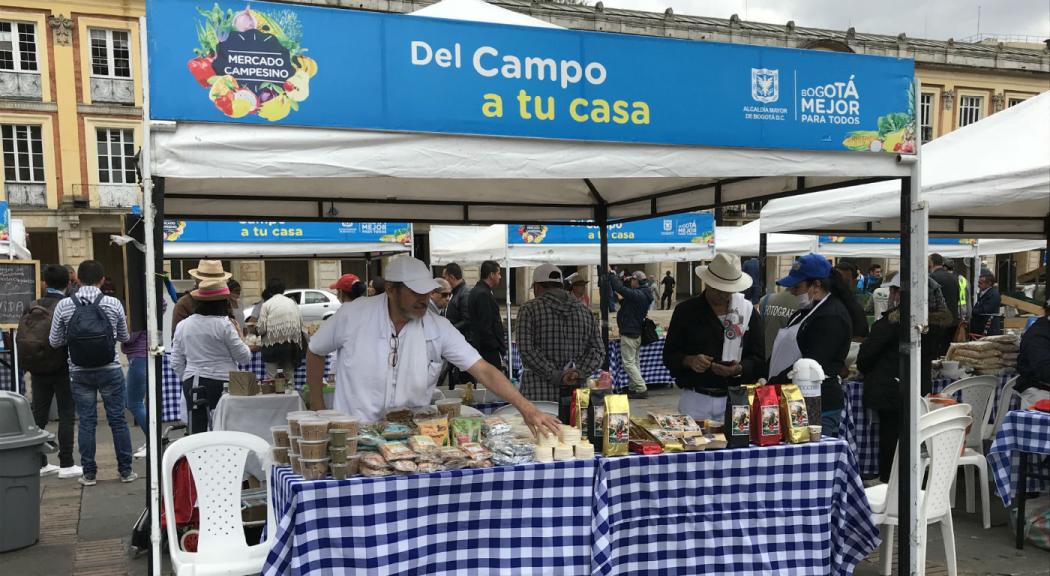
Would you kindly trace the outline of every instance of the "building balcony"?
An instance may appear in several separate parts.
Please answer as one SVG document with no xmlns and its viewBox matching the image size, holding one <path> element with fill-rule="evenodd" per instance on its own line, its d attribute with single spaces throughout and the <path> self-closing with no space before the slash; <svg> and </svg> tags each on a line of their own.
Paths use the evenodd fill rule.
<svg viewBox="0 0 1050 576">
<path fill-rule="evenodd" d="M 0 98 L 7 98 L 42 101 L 41 77 L 39 73 L 33 72 L 7 71 L 0 71 Z"/>
<path fill-rule="evenodd" d="M 74 184 L 72 188 L 74 198 L 85 200 L 89 198 L 97 198 L 97 206 L 92 201 L 92 207 L 111 209 L 129 208 L 140 203 L 141 192 L 138 183 L 130 184 L 108 184 L 86 185 Z"/>
<path fill-rule="evenodd" d="M 46 184 L 42 183 L 34 183 L 4 182 L 5 193 L 10 207 L 47 207 L 47 195 Z"/>
<path fill-rule="evenodd" d="M 104 103 L 113 103 L 131 105 L 135 103 L 134 81 L 130 79 L 99 77 L 91 76 L 90 81 L 91 97 L 93 102 Z"/>
</svg>

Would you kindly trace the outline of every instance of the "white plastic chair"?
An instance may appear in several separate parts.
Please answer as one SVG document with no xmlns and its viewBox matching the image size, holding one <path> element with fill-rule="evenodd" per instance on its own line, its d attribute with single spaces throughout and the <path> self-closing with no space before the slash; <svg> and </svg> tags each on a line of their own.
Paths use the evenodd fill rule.
<svg viewBox="0 0 1050 576">
<path fill-rule="evenodd" d="M 165 514 L 169 520 L 166 525 L 169 554 L 175 573 L 180 576 L 247 575 L 261 572 L 275 533 L 270 484 L 271 456 L 268 443 L 255 435 L 240 432 L 222 431 L 200 433 L 182 438 L 168 446 L 164 452 L 162 472 Z M 197 493 L 200 522 L 197 552 L 185 552 L 180 547 L 174 519 L 172 475 L 175 462 L 185 456 L 191 468 Z M 246 544 L 241 513 L 241 486 L 246 458 L 252 452 L 259 460 L 266 475 L 267 507 L 266 541 L 250 546 Z"/>
<path fill-rule="evenodd" d="M 993 424 L 989 423 L 993 406 L 992 400 L 999 382 L 996 376 L 977 376 L 960 380 L 949 385 L 941 393 L 948 396 L 960 393 L 962 402 L 971 406 L 971 413 L 977 425 L 967 438 L 965 450 L 959 460 L 959 467 L 964 470 L 967 494 L 966 507 L 967 513 L 974 513 L 975 507 L 974 468 L 979 472 L 983 528 L 990 529 L 990 493 L 987 461 L 984 452 L 984 439 L 992 434 Z M 955 486 L 953 485 L 951 493 L 952 506 L 955 506 Z"/>
<path fill-rule="evenodd" d="M 950 487 L 957 472 L 957 463 L 965 434 L 965 430 L 972 420 L 968 414 L 969 406 L 957 405 L 935 410 L 922 416 L 919 423 L 919 442 L 926 450 L 927 470 L 925 490 L 920 490 L 920 510 L 919 525 L 925 526 L 940 522 L 949 576 L 957 576 L 957 568 L 953 526 L 949 498 Z M 898 491 L 898 451 L 892 466 L 889 483 L 866 488 L 865 492 L 872 511 L 874 523 L 884 528 L 880 553 L 881 559 L 880 574 L 887 576 L 891 575 L 894 537 L 894 528 L 899 524 Z M 919 555 L 920 575 L 925 573 L 927 530 L 921 530 L 919 534 Z"/>
<path fill-rule="evenodd" d="M 558 404 L 555 402 L 537 401 L 532 403 L 541 411 L 547 414 L 557 417 L 558 415 Z M 517 408 L 509 404 L 499 408 L 492 413 L 493 416 L 512 416 L 519 415 L 520 413 Z"/>
<path fill-rule="evenodd" d="M 1016 376 L 1008 380 L 1000 394 L 998 402 L 998 408 L 990 431 L 989 440 L 994 440 L 1006 416 L 1011 409 L 1015 397 L 1020 401 L 1021 395 L 1015 389 L 1018 377 Z"/>
</svg>

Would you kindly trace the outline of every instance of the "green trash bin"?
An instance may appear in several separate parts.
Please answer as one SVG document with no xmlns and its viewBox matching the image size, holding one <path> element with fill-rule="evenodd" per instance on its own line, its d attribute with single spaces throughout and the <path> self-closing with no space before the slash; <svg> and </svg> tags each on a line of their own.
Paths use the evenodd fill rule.
<svg viewBox="0 0 1050 576">
<path fill-rule="evenodd" d="M 35 425 L 29 403 L 25 397 L 11 392 L 0 391 L 0 553 L 33 545 L 39 540 L 40 508 L 40 480 L 41 454 L 55 452 L 53 436 Z"/>
</svg>

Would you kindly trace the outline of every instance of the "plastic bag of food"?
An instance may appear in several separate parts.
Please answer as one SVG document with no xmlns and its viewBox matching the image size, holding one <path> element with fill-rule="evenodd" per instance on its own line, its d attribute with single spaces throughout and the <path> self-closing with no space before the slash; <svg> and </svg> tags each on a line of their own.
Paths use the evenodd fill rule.
<svg viewBox="0 0 1050 576">
<path fill-rule="evenodd" d="M 443 416 L 437 416 L 429 418 L 417 420 L 416 423 L 420 435 L 431 437 L 438 446 L 447 446 L 450 444 L 449 439 L 449 425 L 447 417 Z"/>
<path fill-rule="evenodd" d="M 462 417 L 452 419 L 449 426 L 453 446 L 458 446 L 464 443 L 476 443 L 480 441 L 481 437 L 481 431 L 483 424 L 483 419 L 475 417 Z"/>
<path fill-rule="evenodd" d="M 420 434 L 409 438 L 408 445 L 415 453 L 422 454 L 428 452 L 438 452 L 439 446 L 432 437 Z"/>
<path fill-rule="evenodd" d="M 388 442 L 379 446 L 379 452 L 387 462 L 393 462 L 398 460 L 413 459 L 416 457 L 416 453 L 409 448 L 406 444 L 398 442 Z"/>
<path fill-rule="evenodd" d="M 390 463 L 391 468 L 399 472 L 408 473 L 418 473 L 418 467 L 416 463 L 410 460 L 397 460 Z"/>
</svg>

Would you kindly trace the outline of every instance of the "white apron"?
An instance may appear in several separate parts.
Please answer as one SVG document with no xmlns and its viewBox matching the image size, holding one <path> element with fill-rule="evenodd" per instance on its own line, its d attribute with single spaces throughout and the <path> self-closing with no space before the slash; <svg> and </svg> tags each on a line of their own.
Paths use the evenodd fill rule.
<svg viewBox="0 0 1050 576">
<path fill-rule="evenodd" d="M 814 312 L 827 300 L 827 296 L 818 302 L 808 314 L 802 315 L 792 324 L 780 330 L 775 338 L 770 363 L 769 378 L 772 378 L 791 366 L 802 357 L 797 340 L 797 336 L 803 320 Z"/>
</svg>

